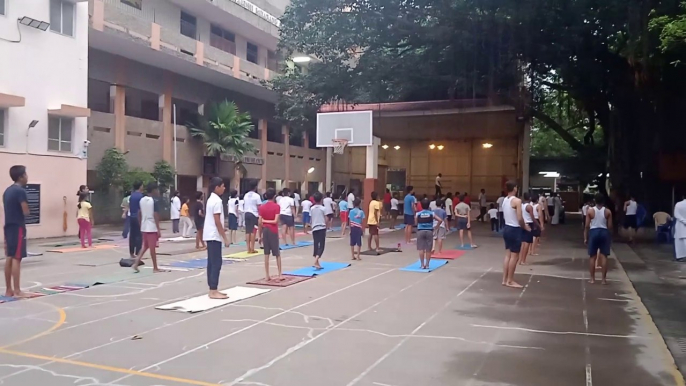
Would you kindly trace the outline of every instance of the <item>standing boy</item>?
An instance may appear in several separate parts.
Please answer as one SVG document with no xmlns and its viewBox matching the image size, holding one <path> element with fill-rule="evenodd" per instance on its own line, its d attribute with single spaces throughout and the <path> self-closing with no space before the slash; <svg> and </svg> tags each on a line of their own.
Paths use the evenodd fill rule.
<svg viewBox="0 0 686 386">
<path fill-rule="evenodd" d="M 302 215 L 303 229 L 305 234 L 308 234 L 308 228 L 310 227 L 311 217 L 311 208 L 313 204 L 310 200 L 309 193 L 302 202 Z"/>
<path fill-rule="evenodd" d="M 153 265 L 153 272 L 158 273 L 167 271 L 160 270 L 157 265 L 156 246 L 161 234 L 159 223 L 159 204 L 155 199 L 159 194 L 158 186 L 156 182 L 150 182 L 146 187 L 147 195 L 140 200 L 140 209 L 138 212 L 138 218 L 143 242 L 143 246 L 132 267 L 134 271 L 139 272 L 138 268 L 145 252 L 149 250 Z"/>
<path fill-rule="evenodd" d="M 327 219 L 327 231 L 331 231 L 332 230 L 332 226 L 334 213 L 333 201 L 331 197 L 331 193 L 326 191 L 326 195 L 323 199 L 322 204 L 324 208 Z"/>
<path fill-rule="evenodd" d="M 5 219 L 4 229 L 5 251 L 5 265 L 4 270 L 6 286 L 5 296 L 21 298 L 25 296 L 20 287 L 20 272 L 22 259 L 27 256 L 26 243 L 26 232 L 25 217 L 29 215 L 29 210 L 27 196 L 25 188 L 27 184 L 28 180 L 25 166 L 19 165 L 14 165 L 9 170 L 10 176 L 14 183 L 7 188 L 3 195 L 3 200 Z"/>
<path fill-rule="evenodd" d="M 530 231 L 529 226 L 524 223 L 522 212 L 522 203 L 520 199 L 516 197 L 517 191 L 517 187 L 516 183 L 512 181 L 506 182 L 507 196 L 503 201 L 503 216 L 505 224 L 503 232 L 503 237 L 505 244 L 506 254 L 503 269 L 503 280 L 502 285 L 514 288 L 520 288 L 524 287 L 514 281 L 514 275 L 517 265 L 521 248 L 522 240 L 522 229 Z"/>
<path fill-rule="evenodd" d="M 314 194 L 315 203 L 310 210 L 312 227 L 313 243 L 313 249 L 314 265 L 315 269 L 322 269 L 319 261 L 323 254 L 325 246 L 326 236 L 326 225 L 327 221 L 325 211 L 325 209 L 322 204 L 323 197 L 321 193 L 318 192 Z"/>
<path fill-rule="evenodd" d="M 287 246 L 288 244 L 288 236 L 290 236 L 291 244 L 295 246 L 295 221 L 296 211 L 294 199 L 290 196 L 290 192 L 288 188 L 286 188 L 282 191 L 283 195 L 278 204 L 280 208 L 280 213 L 279 218 L 283 228 L 282 236 Z"/>
<path fill-rule="evenodd" d="M 129 200 L 129 250 L 131 259 L 135 259 L 140 252 L 142 247 L 142 236 L 140 227 L 139 216 L 140 202 L 143 197 L 143 184 L 140 180 L 133 183 L 133 191 Z"/>
<path fill-rule="evenodd" d="M 501 191 L 501 196 L 496 200 L 497 205 L 498 213 L 499 231 L 503 229 L 504 229 L 503 205 L 504 200 L 507 194 L 503 191 Z"/>
<path fill-rule="evenodd" d="M 444 209 L 446 213 L 446 221 L 445 228 L 450 231 L 452 222 L 453 206 L 452 193 L 449 192 L 446 196 L 445 202 L 444 205 Z"/>
<path fill-rule="evenodd" d="M 410 245 L 412 234 L 412 227 L 415 223 L 415 216 L 416 210 L 415 205 L 417 201 L 414 195 L 414 190 L 413 186 L 406 186 L 406 195 L 404 199 L 404 214 L 405 234 L 405 243 Z M 427 204 L 428 207 L 428 201 Z"/>
<path fill-rule="evenodd" d="M 347 228 L 348 216 L 348 209 L 349 211 L 347 200 L 343 199 L 339 201 L 339 205 L 340 215 L 342 232 L 341 235 L 342 237 L 345 236 Z"/>
<path fill-rule="evenodd" d="M 415 214 L 415 223 L 417 226 L 417 252 L 418 250 L 421 265 L 421 269 L 429 269 L 432 248 L 433 246 L 434 222 L 439 226 L 442 224 L 442 220 L 435 215 L 432 211 L 427 209 L 429 204 L 428 199 L 424 199 L 421 204 L 423 209 Z"/>
<path fill-rule="evenodd" d="M 381 213 L 381 204 L 378 200 L 378 192 L 371 192 L 371 201 L 369 205 L 369 219 L 367 220 L 367 224 L 369 229 L 368 250 L 372 250 L 372 240 L 374 240 L 376 248 L 375 249 L 377 255 L 381 254 L 380 253 L 379 224 Z"/>
<path fill-rule="evenodd" d="M 608 269 L 607 258 L 611 249 L 612 215 L 609 209 L 604 207 L 605 198 L 601 193 L 597 193 L 594 200 L 596 202 L 594 207 L 588 208 L 586 218 L 584 241 L 588 246 L 588 253 L 590 258 L 589 267 L 591 284 L 595 284 L 596 257 L 600 259 L 599 265 L 602 267 L 602 284 L 607 284 L 606 278 Z"/>
<path fill-rule="evenodd" d="M 230 197 L 227 203 L 229 217 L 228 221 L 229 235 L 229 240 L 230 244 L 237 243 L 237 238 L 236 234 L 238 229 L 238 204 L 239 200 L 238 197 L 238 193 L 234 188 L 230 192 Z"/>
<path fill-rule="evenodd" d="M 478 221 L 485 221 L 485 216 L 487 212 L 487 199 L 485 189 L 481 189 L 478 199 L 479 200 L 480 212 L 479 216 L 475 219 Z"/>
<path fill-rule="evenodd" d="M 249 192 L 245 194 L 244 199 L 245 223 L 245 228 L 247 247 L 247 253 L 254 254 L 258 253 L 255 248 L 255 230 L 258 225 L 258 215 L 259 217 L 258 209 L 262 203 L 262 200 L 260 196 L 257 192 L 257 181 L 251 181 Z"/>
<path fill-rule="evenodd" d="M 473 243 L 473 240 L 471 230 L 471 206 L 467 204 L 464 199 L 466 197 L 462 196 L 459 204 L 455 208 L 455 215 L 457 219 L 457 227 L 459 231 L 459 235 L 461 244 L 461 248 L 465 248 L 464 239 L 464 233 L 466 230 L 468 236 L 471 248 L 475 248 L 478 246 Z"/>
<path fill-rule="evenodd" d="M 278 274 L 278 281 L 282 281 L 282 268 L 279 243 L 278 223 L 281 210 L 280 206 L 274 202 L 275 193 L 274 189 L 269 188 L 265 194 L 266 203 L 260 206 L 259 211 L 259 222 L 261 237 L 263 243 L 265 260 L 264 259 L 265 273 L 265 277 L 266 281 L 272 281 L 269 271 L 269 260 L 270 254 L 276 257 Z"/>
<path fill-rule="evenodd" d="M 439 199 L 436 204 L 437 208 L 433 210 L 436 217 L 440 218 L 442 221 L 439 225 L 435 219 L 433 224 L 434 228 L 434 232 L 433 237 L 435 243 L 434 247 L 431 252 L 432 254 L 437 251 L 438 254 L 442 253 L 443 241 L 445 240 L 447 232 L 447 221 L 446 223 L 447 214 L 444 203 Z"/>
<path fill-rule="evenodd" d="M 357 197 L 354 201 L 354 206 L 352 210 L 351 209 L 349 214 L 350 228 L 350 243 L 352 255 L 352 260 L 361 260 L 361 255 L 360 255 L 363 233 L 362 224 L 365 218 L 365 214 L 360 208 L 361 200 Z M 354 248 L 357 247 L 357 250 Z"/>
<path fill-rule="evenodd" d="M 529 228 L 529 230 L 523 230 L 522 235 L 522 249 L 520 253 L 519 265 L 525 265 L 526 261 L 529 251 L 530 246 L 533 244 L 533 237 L 534 239 L 533 230 L 535 229 L 534 220 L 534 215 L 533 206 L 530 200 L 530 196 L 528 192 L 525 192 L 522 196 L 522 215 L 525 223 Z"/>
<path fill-rule="evenodd" d="M 209 290 L 208 298 L 215 299 L 226 299 L 227 295 L 218 291 L 220 273 L 223 264 L 222 257 L 222 243 L 228 247 L 229 242 L 224 225 L 224 216 L 223 203 L 221 197 L 224 193 L 225 189 L 224 183 L 222 179 L 218 177 L 214 177 L 210 179 L 207 204 L 203 238 L 207 243 L 207 279 Z"/>
<path fill-rule="evenodd" d="M 491 203 L 490 208 L 487 213 L 490 219 L 491 226 L 491 230 L 496 233 L 499 232 L 499 226 L 498 211 L 495 207 L 495 204 Z"/>
</svg>

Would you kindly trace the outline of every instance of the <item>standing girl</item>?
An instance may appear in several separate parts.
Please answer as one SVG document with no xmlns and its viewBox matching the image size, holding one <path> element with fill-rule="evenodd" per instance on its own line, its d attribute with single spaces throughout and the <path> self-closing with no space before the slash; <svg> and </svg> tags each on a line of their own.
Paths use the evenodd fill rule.
<svg viewBox="0 0 686 386">
<path fill-rule="evenodd" d="M 77 207 L 77 220 L 79 227 L 79 231 L 82 248 L 87 248 L 85 244 L 85 238 L 88 237 L 88 247 L 92 247 L 92 226 L 93 220 L 92 205 L 87 201 L 88 193 L 84 192 L 79 194 L 79 201 Z"/>
<path fill-rule="evenodd" d="M 193 222 L 190 217 L 189 199 L 187 197 L 183 197 L 182 200 L 183 203 L 181 207 L 180 214 L 180 221 L 182 237 L 186 238 L 190 237 L 190 233 L 193 227 Z"/>
<path fill-rule="evenodd" d="M 327 221 L 325 208 L 322 205 L 323 198 L 321 193 L 318 192 L 314 194 L 315 204 L 310 208 L 312 227 L 313 243 L 314 241 L 313 252 L 314 262 L 313 267 L 318 270 L 322 268 L 319 261 L 324 251 L 327 228 Z"/>
<path fill-rule="evenodd" d="M 172 229 L 174 234 L 178 233 L 180 232 L 179 227 L 180 218 L 181 202 L 178 191 L 173 193 L 171 200 L 170 215 L 172 222 Z"/>
</svg>

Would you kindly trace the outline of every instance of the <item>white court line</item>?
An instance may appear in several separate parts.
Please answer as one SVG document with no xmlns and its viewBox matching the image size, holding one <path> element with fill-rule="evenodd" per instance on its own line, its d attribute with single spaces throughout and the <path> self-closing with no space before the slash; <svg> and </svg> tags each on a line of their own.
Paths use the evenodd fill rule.
<svg viewBox="0 0 686 386">
<path fill-rule="evenodd" d="M 617 338 L 640 339 L 650 339 L 647 337 L 643 337 L 635 335 L 625 335 L 605 334 L 585 332 L 564 331 L 539 330 L 526 328 L 516 327 L 498 326 L 488 325 L 472 324 L 470 326 L 480 328 L 482 328 L 512 330 L 535 333 L 541 333 L 555 335 L 574 335 L 587 336 L 598 337 Z"/>
<path fill-rule="evenodd" d="M 350 382 L 346 386 L 352 386 L 356 384 L 372 371 L 376 367 L 396 351 L 408 340 L 427 324 L 431 322 L 434 318 L 442 312 L 454 301 L 469 289 L 488 273 L 493 269 L 489 268 L 488 270 L 482 273 L 483 274 L 473 281 L 466 287 L 442 306 L 442 307 L 414 329 L 408 336 L 404 338 L 395 346 L 366 369 Z"/>
<path fill-rule="evenodd" d="M 602 298 L 598 298 L 598 300 L 606 301 L 623 302 L 633 302 L 633 300 L 631 299 L 618 299 Z"/>
<path fill-rule="evenodd" d="M 585 359 L 586 363 L 585 368 L 585 374 L 586 386 L 592 386 L 592 370 L 591 357 L 590 346 L 589 342 L 588 335 L 584 336 L 585 348 Z M 589 330 L 588 315 L 586 297 L 586 280 L 582 280 L 582 294 L 583 314 L 583 318 L 586 335 Z M 582 277 L 585 277 L 585 273 L 582 273 Z"/>
<path fill-rule="evenodd" d="M 143 372 L 159 366 L 202 349 L 206 349 L 211 345 L 219 342 L 264 323 L 275 318 L 328 297 L 353 287 L 394 271 L 397 269 L 391 269 L 363 280 L 359 281 L 317 298 L 311 300 L 276 314 L 238 330 L 191 349 L 139 370 Z M 112 381 L 112 383 L 118 382 L 124 379 L 131 377 L 133 375 L 127 375 Z"/>
</svg>

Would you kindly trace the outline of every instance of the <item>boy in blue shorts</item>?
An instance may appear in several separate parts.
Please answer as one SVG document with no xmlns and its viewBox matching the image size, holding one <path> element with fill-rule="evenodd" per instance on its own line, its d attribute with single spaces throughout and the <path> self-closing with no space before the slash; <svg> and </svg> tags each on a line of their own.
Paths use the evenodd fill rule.
<svg viewBox="0 0 686 386">
<path fill-rule="evenodd" d="M 354 208 L 349 212 L 350 232 L 350 243 L 352 256 L 352 260 L 361 260 L 360 254 L 362 242 L 363 231 L 362 224 L 365 218 L 365 214 L 360 208 L 361 200 L 357 197 L 354 201 Z"/>
<path fill-rule="evenodd" d="M 601 193 L 597 193 L 594 199 L 596 205 L 587 209 L 584 238 L 585 243 L 588 245 L 588 252 L 590 259 L 589 272 L 590 270 L 590 283 L 595 284 L 596 257 L 600 260 L 599 265 L 602 269 L 602 284 L 607 284 L 606 277 L 608 268 L 607 257 L 610 253 L 611 245 L 612 223 L 612 215 L 610 210 L 604 207 L 605 198 Z"/>
</svg>

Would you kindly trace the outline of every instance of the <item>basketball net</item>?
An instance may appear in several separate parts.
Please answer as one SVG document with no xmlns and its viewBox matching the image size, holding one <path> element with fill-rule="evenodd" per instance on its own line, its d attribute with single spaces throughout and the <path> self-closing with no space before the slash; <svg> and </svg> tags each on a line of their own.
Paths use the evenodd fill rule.
<svg viewBox="0 0 686 386">
<path fill-rule="evenodd" d="M 332 140 L 333 144 L 333 152 L 336 154 L 343 154 L 346 146 L 348 144 L 348 140 L 344 139 L 334 139 Z"/>
</svg>

